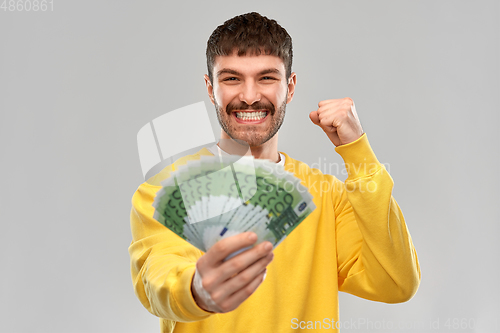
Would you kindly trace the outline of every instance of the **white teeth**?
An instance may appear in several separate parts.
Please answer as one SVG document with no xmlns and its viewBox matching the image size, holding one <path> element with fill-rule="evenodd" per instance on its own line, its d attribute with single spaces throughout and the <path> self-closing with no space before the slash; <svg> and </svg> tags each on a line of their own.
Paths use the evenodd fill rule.
<svg viewBox="0 0 500 333">
<path fill-rule="evenodd" d="M 267 112 L 265 111 L 260 111 L 258 112 L 236 112 L 236 117 L 243 120 L 259 120 L 264 118 L 267 114 Z"/>
</svg>

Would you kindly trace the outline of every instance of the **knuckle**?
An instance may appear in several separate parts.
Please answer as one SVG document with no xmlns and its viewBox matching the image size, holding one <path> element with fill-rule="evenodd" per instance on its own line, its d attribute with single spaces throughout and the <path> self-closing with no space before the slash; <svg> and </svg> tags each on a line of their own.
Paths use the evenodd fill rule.
<svg viewBox="0 0 500 333">
<path fill-rule="evenodd" d="M 215 292 L 210 295 L 210 296 L 215 303 L 217 304 L 221 302 L 223 295 L 221 292 Z"/>
<path fill-rule="evenodd" d="M 251 276 L 247 273 L 241 273 L 243 274 L 239 274 L 239 280 L 244 284 L 246 284 L 250 282 L 251 280 Z"/>
<path fill-rule="evenodd" d="M 196 268 L 198 271 L 202 270 L 205 265 L 206 258 L 204 257 L 206 256 L 201 256 L 203 257 L 200 257 L 196 263 Z"/>
<path fill-rule="evenodd" d="M 225 253 L 227 250 L 228 252 L 228 245 L 225 243 L 227 242 L 219 241 L 212 247 L 216 252 Z"/>
<path fill-rule="evenodd" d="M 243 262 L 239 260 L 233 260 L 231 263 L 231 268 L 236 271 L 241 271 L 244 267 Z"/>
<path fill-rule="evenodd" d="M 223 302 L 219 307 L 222 311 L 224 313 L 228 312 L 232 310 L 232 307 L 230 303 L 228 302 Z"/>
<path fill-rule="evenodd" d="M 208 278 L 203 278 L 201 282 L 202 286 L 206 291 L 210 291 L 214 287 L 215 281 L 214 279 Z"/>
<path fill-rule="evenodd" d="M 248 297 L 253 294 L 254 290 L 254 287 L 251 285 L 249 285 L 244 288 L 244 295 L 245 293 L 246 297 Z"/>
</svg>

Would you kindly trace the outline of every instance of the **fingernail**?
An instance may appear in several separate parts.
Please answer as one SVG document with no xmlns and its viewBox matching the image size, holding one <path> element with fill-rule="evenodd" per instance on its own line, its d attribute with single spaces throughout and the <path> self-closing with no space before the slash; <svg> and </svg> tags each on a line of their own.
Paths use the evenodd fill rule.
<svg viewBox="0 0 500 333">
<path fill-rule="evenodd" d="M 255 233 L 251 233 L 248 235 L 248 239 L 251 241 L 256 241 L 257 239 L 257 235 Z"/>
</svg>

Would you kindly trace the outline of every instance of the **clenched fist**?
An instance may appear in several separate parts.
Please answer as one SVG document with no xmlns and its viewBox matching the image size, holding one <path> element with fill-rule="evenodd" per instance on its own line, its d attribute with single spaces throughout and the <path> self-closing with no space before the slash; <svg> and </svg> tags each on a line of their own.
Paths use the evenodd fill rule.
<svg viewBox="0 0 500 333">
<path fill-rule="evenodd" d="M 321 127 L 335 146 L 345 145 L 358 139 L 363 134 L 363 130 L 361 124 L 357 115 L 353 100 L 347 97 L 342 99 L 335 99 L 325 100 L 318 103 L 318 110 L 313 111 L 308 115 L 313 123 Z"/>
</svg>

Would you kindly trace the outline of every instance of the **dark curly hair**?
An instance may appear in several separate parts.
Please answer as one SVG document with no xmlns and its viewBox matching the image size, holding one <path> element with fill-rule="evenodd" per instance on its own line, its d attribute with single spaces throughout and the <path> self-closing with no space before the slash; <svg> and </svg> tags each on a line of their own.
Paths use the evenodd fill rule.
<svg viewBox="0 0 500 333">
<path fill-rule="evenodd" d="M 293 55 L 292 46 L 292 39 L 285 29 L 278 24 L 276 20 L 270 19 L 255 12 L 252 12 L 234 17 L 226 21 L 215 29 L 208 40 L 206 52 L 208 75 L 212 84 L 213 82 L 213 69 L 216 56 L 224 56 L 231 55 L 236 48 L 238 56 L 247 55 L 259 55 L 263 53 L 267 55 L 275 55 L 282 59 L 285 66 L 286 73 L 286 77 L 289 78 L 291 74 L 292 60 Z"/>
</svg>

